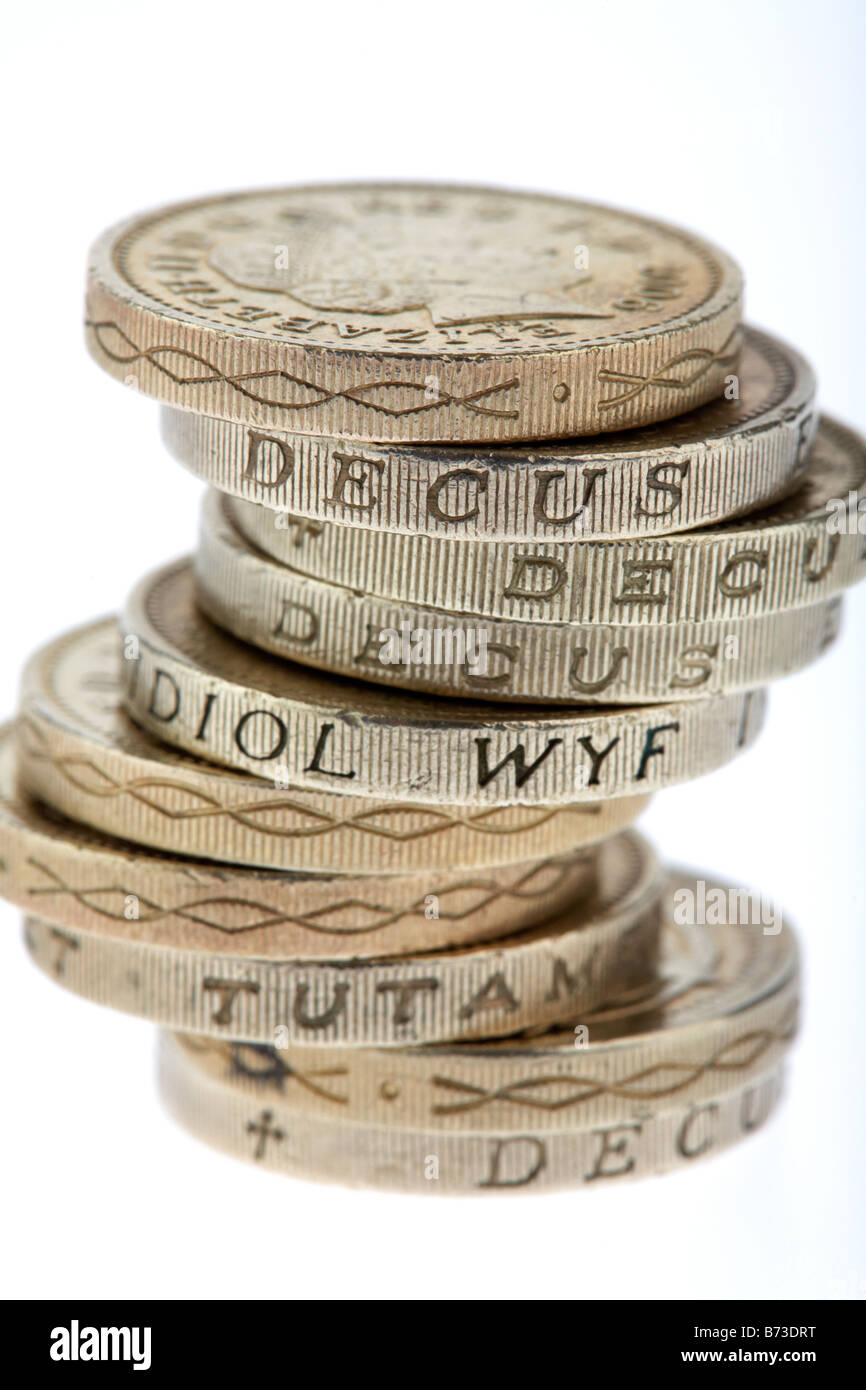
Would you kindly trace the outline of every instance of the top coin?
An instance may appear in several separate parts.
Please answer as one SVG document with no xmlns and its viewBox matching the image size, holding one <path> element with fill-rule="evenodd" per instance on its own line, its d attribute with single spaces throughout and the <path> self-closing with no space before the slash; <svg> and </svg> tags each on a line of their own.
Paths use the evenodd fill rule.
<svg viewBox="0 0 866 1390">
<path fill-rule="evenodd" d="M 87 329 L 90 352 L 113 376 L 176 407 L 242 423 L 370 441 L 461 442 L 537 439 L 599 433 L 667 419 L 718 397 L 736 366 L 742 283 L 741 271 L 727 256 L 687 232 L 621 211 L 561 198 L 472 186 L 345 184 L 249 191 L 169 206 L 112 228 L 93 247 L 88 278 Z"/>
</svg>

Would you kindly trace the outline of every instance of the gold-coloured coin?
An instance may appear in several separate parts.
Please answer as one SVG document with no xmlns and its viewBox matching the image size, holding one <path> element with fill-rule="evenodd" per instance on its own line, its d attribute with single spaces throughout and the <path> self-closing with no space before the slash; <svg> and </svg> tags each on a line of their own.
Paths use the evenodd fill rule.
<svg viewBox="0 0 866 1390">
<path fill-rule="evenodd" d="M 660 950 L 654 977 L 617 997 L 610 995 L 597 1010 L 573 1015 L 569 1025 L 548 1031 L 536 1030 L 506 1040 L 395 1049 L 346 1048 L 335 1063 L 333 1048 L 295 1047 L 283 1036 L 271 1047 L 209 1042 L 203 1049 L 212 1073 L 262 1106 L 281 1096 L 295 1112 L 360 1124 L 428 1131 L 513 1132 L 528 1124 L 539 1133 L 638 1119 L 649 1110 L 716 1100 L 732 1084 L 741 1085 L 781 1063 L 796 1032 L 800 983 L 796 940 L 776 909 L 756 895 L 676 870 L 669 878 L 663 903 Z M 720 896 L 733 906 L 727 920 L 701 926 L 697 910 L 686 925 L 682 905 L 687 894 L 693 907 Z"/>
<path fill-rule="evenodd" d="M 695 1162 L 715 1155 L 758 1130 L 775 1110 L 783 1090 L 782 1067 L 732 1085 L 717 1099 L 696 1105 L 683 1102 L 661 1110 L 645 1107 L 639 1118 L 552 1132 L 537 1132 L 528 1115 L 519 1129 L 498 1133 L 449 1133 L 347 1123 L 341 1116 L 318 1117 L 297 1110 L 281 1093 L 269 1097 L 265 1105 L 215 1071 L 203 1041 L 162 1032 L 159 1039 L 158 1085 L 167 1112 L 194 1137 L 221 1151 L 291 1177 L 392 1191 L 435 1195 L 527 1193 L 598 1186 L 692 1167 Z"/>
<path fill-rule="evenodd" d="M 226 515 L 228 499 L 213 491 L 204 499 L 200 544 L 195 560 L 198 602 L 213 622 L 260 648 L 316 668 L 381 684 L 464 698 L 610 705 L 665 702 L 754 688 L 800 669 L 818 658 L 839 633 L 841 598 L 753 618 L 646 626 L 610 626 L 485 619 L 375 597 L 311 579 L 273 561 L 245 541 Z"/>
<path fill-rule="evenodd" d="M 358 797 L 282 787 L 185 756 L 143 734 L 120 709 L 122 655 L 116 622 L 110 619 L 90 624 L 52 642 L 33 656 L 24 672 L 18 733 L 19 774 L 24 788 L 70 818 L 136 844 L 202 859 L 287 870 L 364 875 L 513 865 L 595 843 L 629 826 L 648 803 L 647 794 L 603 802 L 546 806 L 466 807 Z"/>
<path fill-rule="evenodd" d="M 0 728 L 0 895 L 49 923 L 60 953 L 70 948 L 70 929 L 129 942 L 157 944 L 190 951 L 230 951 L 232 956 L 278 958 L 399 956 L 503 937 L 550 919 L 596 890 L 600 855 L 589 849 L 515 864 L 476 869 L 441 868 L 407 874 L 328 875 L 207 865 L 198 860 L 134 849 L 66 819 L 16 792 L 12 727 Z"/>
<path fill-rule="evenodd" d="M 727 256 L 689 233 L 621 211 L 561 198 L 471 186 L 345 184 L 241 192 L 158 209 L 109 230 L 93 248 L 88 276 L 87 337 L 93 357 L 112 375 L 180 408 L 249 424 L 365 440 L 481 440 L 557 438 L 615 430 L 678 415 L 722 394 L 726 378 L 736 372 L 742 284 L 740 271 Z"/>
<path fill-rule="evenodd" d="M 526 622 L 657 626 L 674 623 L 697 623 L 751 617 L 816 603 L 857 582 L 866 572 L 866 548 L 858 520 L 866 527 L 866 441 L 855 432 L 823 416 L 798 491 L 764 511 L 718 526 L 665 537 L 602 541 L 523 543 L 406 535 L 330 525 L 296 530 L 288 547 L 286 530 L 276 528 L 277 513 L 229 498 L 223 506 L 236 525 L 255 545 L 310 577 L 357 592 L 461 614 Z"/>
<path fill-rule="evenodd" d="M 321 675 L 255 651 L 213 626 L 196 607 L 191 565 L 183 560 L 143 579 L 129 600 L 122 620 L 126 647 L 136 654 L 127 666 L 127 709 L 145 729 L 191 753 L 273 778 L 277 769 L 290 785 L 349 791 L 361 795 L 472 805 L 541 804 L 606 799 L 685 780 L 723 765 L 758 736 L 767 699 L 763 690 L 653 706 L 610 709 L 511 707 L 504 718 L 502 706 L 439 701 L 410 693 L 395 694 Z"/>
<path fill-rule="evenodd" d="M 486 449 L 395 444 L 364 448 L 342 438 L 282 433 L 164 407 L 162 414 L 163 439 L 182 464 L 220 490 L 280 512 L 276 532 L 269 526 L 261 544 L 291 566 L 296 548 L 315 536 L 317 521 L 385 531 L 440 537 L 540 542 L 662 535 L 714 523 L 766 504 L 786 490 L 804 466 L 817 423 L 814 373 L 798 352 L 768 335 L 747 327 L 736 378 L 722 398 L 661 425 L 589 438 Z"/>
<path fill-rule="evenodd" d="M 469 947 L 395 957 L 362 960 L 272 959 L 181 949 L 64 929 L 59 953 L 57 930 L 47 923 L 27 918 L 26 939 L 32 958 L 69 989 L 89 999 L 185 1031 L 252 1041 L 309 1044 L 389 1046 L 508 1035 L 594 1008 L 624 990 L 646 988 L 652 980 L 657 957 L 660 901 L 664 878 L 655 855 L 639 837 L 629 834 L 601 846 L 598 889 L 545 925 Z"/>
</svg>

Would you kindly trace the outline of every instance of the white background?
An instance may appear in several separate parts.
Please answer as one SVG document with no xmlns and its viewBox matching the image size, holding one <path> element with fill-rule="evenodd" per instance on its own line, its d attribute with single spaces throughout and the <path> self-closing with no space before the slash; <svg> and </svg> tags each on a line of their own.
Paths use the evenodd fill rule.
<svg viewBox="0 0 866 1390">
<path fill-rule="evenodd" d="M 162 452 L 155 405 L 112 383 L 86 358 L 80 325 L 86 246 L 107 223 L 155 203 L 233 187 L 318 179 L 388 177 L 470 180 L 540 188 L 629 206 L 697 229 L 729 249 L 746 269 L 749 317 L 796 343 L 816 362 L 825 408 L 864 428 L 864 6 L 832 0 L 821 3 L 505 3 L 151 4 L 46 4 L 9 7 L 0 79 L 6 164 L 3 273 L 0 707 L 13 712 L 19 668 L 32 648 L 62 629 L 114 608 L 143 571 L 192 546 L 199 486 Z M 821 665 L 773 690 L 768 728 L 757 748 L 726 771 L 659 796 L 644 822 L 667 857 L 756 886 L 788 906 L 804 942 L 808 1009 L 783 1113 L 738 1150 L 670 1178 L 537 1198 L 439 1199 L 347 1191 L 288 1180 L 207 1151 L 164 1118 L 154 1091 L 151 1027 L 69 997 L 27 963 L 14 911 L 0 904 L 2 1284 L 8 1296 L 455 1298 L 866 1296 L 863 970 L 864 965 L 863 656 L 866 592 L 852 594 L 842 643 Z"/>
</svg>

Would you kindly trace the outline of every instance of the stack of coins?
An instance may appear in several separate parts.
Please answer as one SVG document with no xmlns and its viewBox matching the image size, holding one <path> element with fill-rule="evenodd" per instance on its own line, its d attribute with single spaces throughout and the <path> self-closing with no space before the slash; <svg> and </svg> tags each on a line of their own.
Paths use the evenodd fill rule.
<svg viewBox="0 0 866 1390">
<path fill-rule="evenodd" d="M 741 272 L 726 255 L 692 235 L 644 218 L 570 200 L 474 187 L 348 185 L 274 189 L 171 206 L 112 229 L 94 247 L 88 280 L 87 345 L 108 373 L 162 402 L 167 447 L 206 483 L 198 553 L 144 578 L 120 614 L 58 638 L 28 663 L 17 724 L 0 732 L 0 890 L 25 910 L 25 939 L 35 962 L 73 992 L 162 1024 L 160 1086 L 170 1112 L 208 1143 L 295 1175 L 421 1191 L 474 1192 L 576 1185 L 685 1166 L 754 1130 L 774 1108 L 796 1023 L 799 961 L 791 930 L 746 891 L 663 865 L 631 826 L 652 791 L 720 768 L 758 736 L 769 682 L 814 661 L 838 633 L 842 592 L 866 567 L 857 521 L 866 491 L 866 444 L 847 428 L 815 415 L 815 377 L 796 351 L 741 322 Z"/>
</svg>

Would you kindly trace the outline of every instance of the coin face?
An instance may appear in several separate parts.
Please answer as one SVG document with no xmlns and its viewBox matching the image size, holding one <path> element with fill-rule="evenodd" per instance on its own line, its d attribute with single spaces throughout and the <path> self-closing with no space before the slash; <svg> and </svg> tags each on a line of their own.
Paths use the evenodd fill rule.
<svg viewBox="0 0 866 1390">
<path fill-rule="evenodd" d="M 720 399 L 660 425 L 577 440 L 486 449 L 398 444 L 361 447 L 339 438 L 264 430 L 168 408 L 163 409 L 162 437 L 177 459 L 216 488 L 282 514 L 279 524 L 272 523 L 272 545 L 282 542 L 288 564 L 321 521 L 368 530 L 467 540 L 556 541 L 655 536 L 711 524 L 767 502 L 789 489 L 805 465 L 816 425 L 814 373 L 798 352 L 769 335 L 746 327 L 736 380 Z"/>
<path fill-rule="evenodd" d="M 538 438 L 604 431 L 675 415 L 720 395 L 726 373 L 735 370 L 741 275 L 731 259 L 686 232 L 624 212 L 566 199 L 489 188 L 409 185 L 318 185 L 242 193 L 159 209 L 108 231 L 91 253 L 87 321 L 90 350 L 111 373 L 172 404 L 223 418 L 365 439 L 465 440 Z"/>
</svg>

